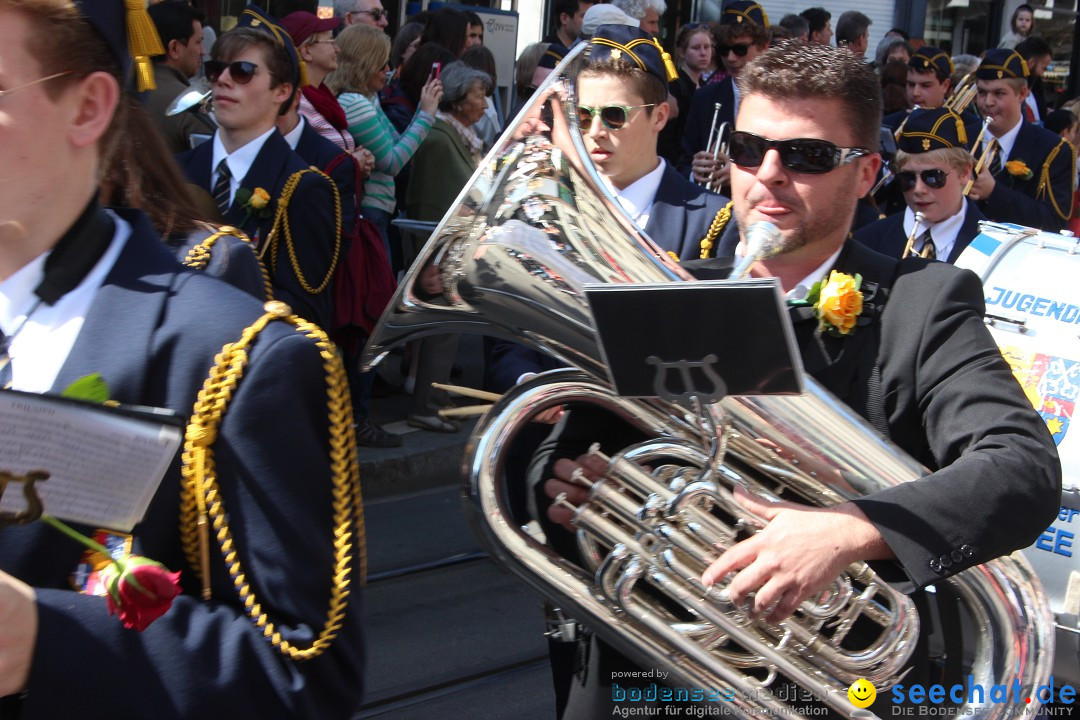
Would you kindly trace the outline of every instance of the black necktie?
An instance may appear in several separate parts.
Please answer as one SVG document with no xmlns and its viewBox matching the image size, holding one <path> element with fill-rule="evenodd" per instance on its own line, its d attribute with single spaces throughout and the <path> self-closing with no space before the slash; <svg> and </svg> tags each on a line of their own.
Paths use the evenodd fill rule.
<svg viewBox="0 0 1080 720">
<path fill-rule="evenodd" d="M 8 349 L 8 344 L 6 336 L 0 330 L 0 389 L 6 389 L 11 385 L 12 379 L 12 371 Z"/>
<path fill-rule="evenodd" d="M 227 159 L 223 159 L 219 164 L 217 170 L 218 178 L 214 185 L 212 194 L 217 205 L 223 216 L 226 213 L 230 205 L 231 183 L 231 175 L 227 163 Z"/>
<path fill-rule="evenodd" d="M 937 259 L 936 254 L 936 247 L 931 235 L 931 230 L 927 229 L 919 238 L 920 242 L 920 248 L 919 255 L 924 258 L 933 260 Z"/>
<path fill-rule="evenodd" d="M 996 139 L 992 139 L 989 146 L 996 150 L 993 155 L 989 165 L 989 170 L 992 176 L 996 177 L 1002 168 L 1002 163 L 1001 158 L 1002 148 Z"/>
</svg>

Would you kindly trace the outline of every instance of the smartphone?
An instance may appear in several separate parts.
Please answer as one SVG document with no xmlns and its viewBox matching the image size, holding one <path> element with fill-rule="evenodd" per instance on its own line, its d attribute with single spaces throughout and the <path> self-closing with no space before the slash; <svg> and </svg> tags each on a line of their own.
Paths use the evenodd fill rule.
<svg viewBox="0 0 1080 720">
<path fill-rule="evenodd" d="M 433 62 L 431 72 L 430 79 L 434 80 L 439 79 L 441 71 L 442 62 Z"/>
</svg>

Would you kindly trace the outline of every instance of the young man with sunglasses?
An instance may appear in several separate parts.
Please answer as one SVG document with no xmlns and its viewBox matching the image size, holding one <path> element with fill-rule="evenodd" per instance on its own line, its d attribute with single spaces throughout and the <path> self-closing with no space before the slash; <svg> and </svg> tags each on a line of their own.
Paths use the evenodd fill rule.
<svg viewBox="0 0 1080 720">
<path fill-rule="evenodd" d="M 1027 64 L 1015 50 L 993 49 L 987 51 L 976 72 L 978 107 L 991 120 L 980 146 L 972 149 L 981 158 L 993 144 L 996 157 L 981 169 L 969 194 L 970 198 L 979 202 L 982 210 L 990 220 L 1015 223 L 1050 231 L 1060 230 L 1070 218 L 1076 155 L 1074 149 L 1060 137 L 1023 119 L 1022 108 L 1029 92 Z"/>
<path fill-rule="evenodd" d="M 226 222 L 243 230 L 255 243 L 268 270 L 275 298 L 286 302 L 297 314 L 329 330 L 332 300 L 328 279 L 341 255 L 342 200 L 328 177 L 317 171 L 292 150 L 275 126 L 280 116 L 286 114 L 299 88 L 299 63 L 290 36 L 257 8 L 250 5 L 241 15 L 239 26 L 216 40 L 210 61 L 205 62 L 206 76 L 211 85 L 214 110 L 219 127 L 212 140 L 177 158 L 189 180 L 212 195 Z M 264 207 L 258 208 L 252 201 L 259 189 L 269 197 Z M 288 211 L 279 217 L 276 209 L 283 203 Z"/>
<path fill-rule="evenodd" d="M 775 226 L 781 235 L 779 253 L 752 263 L 751 276 L 775 278 L 790 302 L 788 310 L 805 371 L 906 452 L 931 469 L 926 477 L 826 507 L 766 499 L 737 488 L 734 499 L 764 523 L 752 537 L 734 543 L 704 572 L 701 581 L 757 617 L 777 622 L 791 615 L 801 602 L 828 585 L 852 562 L 868 561 L 900 590 L 911 591 L 1032 543 L 1054 516 L 1059 501 L 1061 472 L 1054 443 L 983 324 L 983 289 L 975 274 L 917 257 L 902 261 L 881 255 L 848 238 L 856 202 L 873 184 L 881 161 L 875 149 L 880 127 L 881 103 L 876 74 L 848 51 L 812 43 L 780 45 L 759 56 L 739 78 L 743 97 L 732 142 L 732 191 L 740 235 L 762 220 Z M 533 474 L 544 478 L 547 497 L 565 496 L 574 507 L 588 499 L 576 472 L 595 479 L 602 470 L 594 459 L 581 455 L 593 441 L 613 451 L 641 438 L 598 409 L 573 408 L 533 461 Z M 825 283 L 834 271 L 860 280 L 858 300 L 831 333 L 818 316 L 819 299 L 808 296 L 814 283 Z M 626 686 L 635 668 L 602 643 L 594 643 L 588 658 L 594 700 L 606 696 L 611 714 L 611 682 Z M 928 682 L 932 667 L 920 642 L 910 663 L 909 682 Z M 831 473 L 813 453 L 781 447 L 779 456 Z M 573 511 L 555 504 L 547 512 L 551 522 L 570 527 Z M 924 609 L 934 596 L 914 594 L 916 605 Z M 700 318 L 685 319 L 688 333 Z"/>
<path fill-rule="evenodd" d="M 894 182 L 906 201 L 906 209 L 858 230 L 853 237 L 875 250 L 894 258 L 902 257 L 909 238 L 913 239 L 911 253 L 952 264 L 979 232 L 978 222 L 986 219 L 975 203 L 967 200 L 962 191 L 972 175 L 973 160 L 969 148 L 970 140 L 962 118 L 950 110 L 940 108 L 931 110 L 915 110 L 905 124 L 897 141 L 898 152 L 894 162 L 897 171 Z M 925 217 L 916 229 L 915 217 L 917 212 Z"/>
<path fill-rule="evenodd" d="M 672 168 L 656 153 L 659 134 L 669 119 L 668 80 L 672 74 L 665 64 L 660 46 L 647 32 L 624 25 L 601 25 L 590 40 L 585 66 L 578 78 L 578 115 L 583 138 L 591 159 L 620 202 L 639 226 L 663 248 L 683 259 L 697 259 L 701 253 L 701 244 L 708 234 L 714 219 L 725 207 L 728 199 L 706 191 L 688 181 Z"/>
<path fill-rule="evenodd" d="M 204 473 L 181 477 L 186 457 L 173 457 L 144 518 L 127 534 L 78 525 L 86 535 L 106 533 L 120 545 L 180 572 L 181 595 L 144 631 L 125 627 L 91 585 L 80 583 L 79 566 L 97 561 L 78 543 L 40 522 L 0 528 L 0 713 L 4 718 L 167 717 L 350 718 L 358 705 L 365 661 L 360 621 L 358 561 L 350 554 L 345 578 L 335 566 L 336 545 L 356 542 L 337 535 L 362 520 L 354 501 L 339 524 L 332 509 L 360 486 L 354 476 L 342 486 L 329 456 L 332 438 L 342 441 L 345 455 L 353 453 L 350 434 L 329 430 L 327 375 L 336 358 L 288 320 L 269 318 L 262 302 L 233 287 L 181 266 L 142 211 L 101 207 L 97 201 L 103 159 L 127 128 L 123 91 L 132 78 L 125 13 L 131 14 L 140 43 L 156 37 L 141 5 L 114 0 L 0 0 L 0 200 L 0 327 L 5 336 L 0 384 L 27 392 L 60 394 L 74 381 L 99 374 L 111 401 L 166 409 L 187 419 L 222 348 L 265 323 L 248 347 L 243 371 L 196 445 L 214 453 L 205 474 L 216 489 L 218 539 L 208 539 L 203 590 L 195 517 L 181 509 L 181 489 Z M 137 57 L 153 54 L 153 41 L 131 49 Z M 311 647 L 322 628 L 332 628 L 321 646 Z M 331 588 L 336 588 L 336 610 L 328 616 Z"/>
<path fill-rule="evenodd" d="M 719 82 L 704 86 L 694 94 L 682 139 L 682 154 L 678 167 L 679 171 L 699 184 L 727 188 L 730 170 L 726 157 L 714 153 L 710 145 L 714 133 L 726 122 L 733 130 L 740 100 L 737 80 L 744 67 L 768 48 L 770 40 L 769 19 L 760 3 L 738 0 L 727 4 L 722 13 L 716 32 L 716 57 L 721 60 L 730 75 Z"/>
</svg>

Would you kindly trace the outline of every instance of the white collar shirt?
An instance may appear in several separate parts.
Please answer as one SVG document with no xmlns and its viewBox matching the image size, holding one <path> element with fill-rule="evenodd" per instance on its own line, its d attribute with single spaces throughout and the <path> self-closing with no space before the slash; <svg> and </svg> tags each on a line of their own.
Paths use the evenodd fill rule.
<svg viewBox="0 0 1080 720">
<path fill-rule="evenodd" d="M 964 221 L 967 209 L 967 199 L 962 197 L 962 203 L 959 212 L 933 225 L 924 224 L 917 230 L 916 241 L 929 228 L 935 248 L 935 254 L 937 259 L 944 261 L 949 257 L 955 245 L 957 237 Z M 913 211 L 909 207 L 904 211 L 903 228 L 905 237 L 909 237 L 915 224 Z M 915 247 L 912 252 L 917 253 L 922 252 L 922 247 Z"/>
<path fill-rule="evenodd" d="M 219 131 L 215 133 L 213 141 L 213 152 L 211 170 L 210 187 L 213 188 L 218 178 L 218 168 L 222 160 L 226 160 L 227 165 L 231 174 L 229 204 L 231 205 L 236 193 L 266 141 L 273 133 L 277 132 L 277 127 L 272 128 L 230 154 L 226 152 Z"/>
<path fill-rule="evenodd" d="M 34 291 L 42 281 L 46 261 L 51 251 L 47 251 L 17 271 L 0 284 L 0 329 L 8 336 L 14 334 L 9 347 L 12 376 L 11 389 L 43 394 L 51 389 L 81 330 L 94 298 L 116 261 L 131 233 L 131 226 L 111 212 L 115 225 L 114 237 L 106 251 L 76 288 L 65 294 L 53 306 L 40 302 Z"/>
<path fill-rule="evenodd" d="M 608 184 L 619 203 L 639 227 L 643 229 L 647 225 L 651 211 L 666 165 L 664 160 L 660 158 L 656 168 L 621 190 L 617 189 L 608 182 Z"/>
<path fill-rule="evenodd" d="M 289 133 L 283 136 L 285 140 L 293 151 L 296 150 L 306 122 L 305 118 L 301 115 L 297 124 Z"/>
<path fill-rule="evenodd" d="M 1014 127 L 997 139 L 999 145 L 1001 149 L 999 157 L 1002 167 L 1011 155 L 1016 139 L 1024 120 L 1021 118 Z M 993 137 L 989 131 L 984 135 L 983 142 L 983 151 Z"/>
<path fill-rule="evenodd" d="M 827 274 L 834 266 L 843 248 L 843 245 L 827 258 L 825 262 L 785 293 L 785 299 L 791 301 L 804 300 L 814 284 L 824 280 Z M 744 242 L 740 241 L 736 248 L 735 255 L 741 259 L 745 254 Z"/>
</svg>

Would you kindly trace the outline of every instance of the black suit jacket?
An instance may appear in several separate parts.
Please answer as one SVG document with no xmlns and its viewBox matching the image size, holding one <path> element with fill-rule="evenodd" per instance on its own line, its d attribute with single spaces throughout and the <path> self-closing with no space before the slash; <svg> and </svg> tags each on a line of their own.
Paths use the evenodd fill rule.
<svg viewBox="0 0 1080 720">
<path fill-rule="evenodd" d="M 1008 161 L 1024 161 L 1033 176 L 1028 180 L 1012 175 L 1003 167 L 996 177 L 995 187 L 989 198 L 980 203 L 980 208 L 989 219 L 1001 222 L 1009 222 L 1056 232 L 1064 227 L 1071 214 L 1072 190 L 1076 159 L 1074 150 L 1065 140 L 1053 133 L 1021 120 L 1021 126 Z"/>
<path fill-rule="evenodd" d="M 362 684 L 363 654 L 359 581 L 355 563 L 345 621 L 327 652 L 303 663 L 286 660 L 247 616 L 215 542 L 211 540 L 211 599 L 203 602 L 194 569 L 187 564 L 178 532 L 180 469 L 179 455 L 163 479 L 143 521 L 133 529 L 135 551 L 180 572 L 183 591 L 168 612 L 142 633 L 126 629 L 107 611 L 105 599 L 72 592 L 70 576 L 83 554 L 82 546 L 41 523 L 0 529 L 0 568 L 36 588 L 39 618 L 38 639 L 20 719 L 146 717 L 349 718 L 356 709 Z M 222 422 L 214 449 L 218 480 L 240 562 L 266 614 L 287 640 L 306 648 L 325 623 L 333 569 L 332 501 L 324 361 L 314 342 L 285 322 L 271 322 L 250 348 L 249 362 Z M 217 353 L 263 314 L 262 302 L 220 281 L 180 267 L 141 212 L 122 213 L 134 230 L 92 303 L 78 337 L 52 388 L 55 393 L 87 374 L 100 373 L 118 402 L 167 408 L 187 418 Z M 112 668 L 102 683 L 100 669 Z"/>
<path fill-rule="evenodd" d="M 656 193 L 647 223 L 644 230 L 663 250 L 673 252 L 682 260 L 697 259 L 700 255 L 700 241 L 705 237 L 714 218 L 729 202 L 728 198 L 706 190 L 682 176 L 667 163 Z"/>
<path fill-rule="evenodd" d="M 300 179 L 288 204 L 289 223 L 297 264 L 309 287 L 314 289 L 323 283 L 334 261 L 334 250 L 339 240 L 335 226 L 333 195 L 329 180 L 315 173 L 305 173 Z M 270 211 L 263 217 L 251 214 L 235 199 L 224 215 L 224 222 L 241 228 L 255 243 L 262 253 L 274 223 L 274 215 L 285 184 L 293 174 L 309 169 L 310 165 L 292 150 L 282 136 L 276 130 L 268 137 L 240 186 L 249 190 L 262 188 L 271 195 Z M 303 288 L 286 246 L 286 236 L 277 237 L 278 251 L 275 258 L 269 251 L 261 256 L 268 269 L 275 297 L 289 304 L 296 313 L 326 328 L 330 328 L 331 298 L 329 285 L 316 295 Z M 213 142 L 206 142 L 177 158 L 189 181 L 209 192 L 212 188 Z"/>
<path fill-rule="evenodd" d="M 899 259 L 906 245 L 907 236 L 903 228 L 904 213 L 900 212 L 866 226 L 854 233 L 854 239 L 882 254 Z M 953 264 L 963 251 L 979 233 L 978 223 L 986 219 L 975 203 L 967 202 L 965 215 L 951 252 L 945 262 Z"/>
<path fill-rule="evenodd" d="M 855 333 L 842 338 L 820 333 L 812 306 L 789 308 L 805 370 L 827 389 L 933 472 L 929 477 L 871 494 L 855 501 L 889 544 L 904 574 L 887 565 L 881 569 L 904 590 L 919 587 L 1032 543 L 1054 516 L 1060 500 L 1061 470 L 1053 440 L 1018 384 L 982 321 L 984 305 L 981 283 L 972 272 L 921 259 L 894 260 L 848 240 L 834 269 L 863 276 L 864 307 Z M 593 441 L 600 440 L 606 452 L 624 448 L 625 432 L 614 441 L 602 431 L 616 423 L 594 409 L 574 409 L 534 459 L 530 481 L 551 476 L 551 464 L 560 457 L 576 457 Z M 686 318 L 688 333 L 696 320 Z"/>
<path fill-rule="evenodd" d="M 357 169 L 356 162 L 351 155 L 313 129 L 309 122 L 302 118 L 303 128 L 294 152 L 306 163 L 327 173 L 338 187 L 342 211 L 342 227 L 343 243 L 351 237 L 355 229 L 356 219 L 357 184 Z M 341 256 L 347 255 L 348 246 L 343 244 Z M 326 170 L 336 161 L 336 165 L 330 172 Z"/>
<path fill-rule="evenodd" d="M 735 100 L 733 78 L 729 76 L 722 81 L 699 88 L 694 94 L 685 124 L 682 142 L 682 154 L 676 169 L 685 178 L 689 179 L 694 153 L 707 149 L 716 102 L 722 103 L 717 118 L 717 128 L 723 122 L 729 122 L 734 129 Z"/>
</svg>

